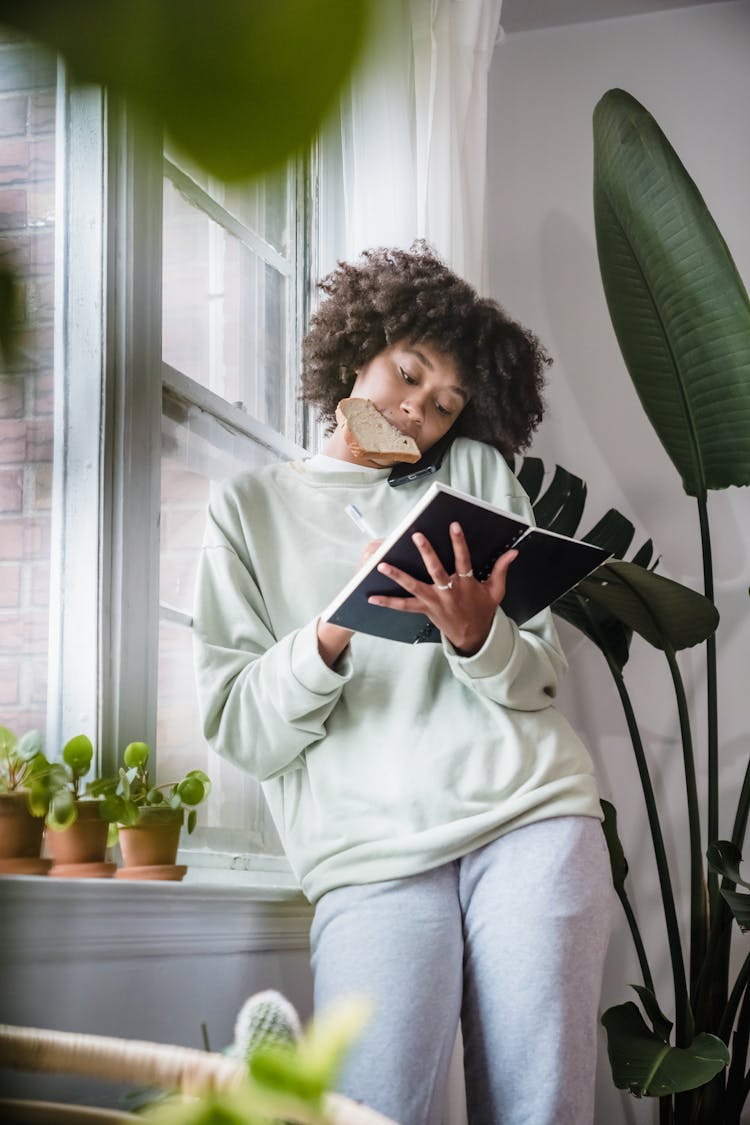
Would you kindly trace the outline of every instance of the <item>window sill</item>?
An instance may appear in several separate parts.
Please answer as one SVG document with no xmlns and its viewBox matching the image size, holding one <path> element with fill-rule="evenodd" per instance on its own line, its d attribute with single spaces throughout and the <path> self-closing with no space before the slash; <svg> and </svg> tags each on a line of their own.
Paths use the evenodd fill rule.
<svg viewBox="0 0 750 1125">
<path fill-rule="evenodd" d="M 285 856 L 266 853 L 236 852 L 205 847 L 192 847 L 188 845 L 179 849 L 177 862 L 189 866 L 184 882 L 192 884 L 231 885 L 258 888 L 268 887 L 300 893 L 298 883 Z"/>
<path fill-rule="evenodd" d="M 295 883 L 281 883 L 271 872 L 266 883 L 248 872 L 238 872 L 245 881 L 234 885 L 213 879 L 215 872 L 196 869 L 181 883 L 99 879 L 64 879 L 28 876 L 0 876 L 0 943 L 6 963 L 22 961 L 82 961 L 144 956 L 221 954 L 304 949 L 308 948 L 312 909 Z"/>
</svg>

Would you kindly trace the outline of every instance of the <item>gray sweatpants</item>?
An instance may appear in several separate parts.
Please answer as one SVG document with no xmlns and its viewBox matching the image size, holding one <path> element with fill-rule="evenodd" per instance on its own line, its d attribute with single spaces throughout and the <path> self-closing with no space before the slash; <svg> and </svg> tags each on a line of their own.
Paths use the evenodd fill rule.
<svg viewBox="0 0 750 1125">
<path fill-rule="evenodd" d="M 372 1021 L 350 1058 L 338 1089 L 406 1125 L 440 1125 L 448 1068 L 461 1018 L 469 1125 L 589 1125 L 593 1122 L 598 1010 L 603 965 L 615 901 L 605 843 L 598 819 L 571 816 L 545 820 L 510 832 L 477 851 L 424 874 L 398 880 L 334 889 L 317 902 L 311 937 L 316 1009 L 321 1010 L 337 997 L 355 993 L 368 995 L 376 1005 Z"/>
</svg>

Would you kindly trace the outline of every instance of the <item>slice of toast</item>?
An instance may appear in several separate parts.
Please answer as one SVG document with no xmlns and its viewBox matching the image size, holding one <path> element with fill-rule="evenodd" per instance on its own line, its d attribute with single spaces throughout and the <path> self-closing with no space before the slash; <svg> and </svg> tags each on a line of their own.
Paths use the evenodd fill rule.
<svg viewBox="0 0 750 1125">
<path fill-rule="evenodd" d="M 403 434 L 391 424 L 370 400 L 352 397 L 340 400 L 336 409 L 336 417 L 347 445 L 354 454 L 361 458 L 375 460 L 385 465 L 400 462 L 414 463 L 420 459 L 421 453 L 413 438 Z"/>
</svg>

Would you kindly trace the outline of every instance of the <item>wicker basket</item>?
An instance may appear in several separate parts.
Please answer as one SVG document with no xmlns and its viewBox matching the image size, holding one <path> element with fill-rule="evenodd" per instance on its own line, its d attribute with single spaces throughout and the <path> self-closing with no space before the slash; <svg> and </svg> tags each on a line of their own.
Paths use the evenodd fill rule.
<svg viewBox="0 0 750 1125">
<path fill-rule="evenodd" d="M 63 1104 L 44 1101 L 21 1100 L 0 1098 L 0 1119 L 4 1125 L 126 1125 L 132 1123 L 143 1125 L 143 1118 L 115 1110 Z"/>
<path fill-rule="evenodd" d="M 58 1031 L 0 1025 L 0 1057 L 3 1066 L 18 1070 L 77 1075 L 94 1078 L 150 1085 L 192 1096 L 213 1092 L 230 1091 L 240 1083 L 245 1072 L 243 1064 L 224 1055 L 164 1044 Z M 0 1108 L 15 1106 L 18 1123 L 45 1121 L 46 1125 L 66 1125 L 73 1120 L 110 1123 L 138 1120 L 129 1114 L 59 1106 L 59 1116 L 33 1117 L 34 1108 L 45 1103 L 7 1101 Z M 326 1097 L 325 1125 L 397 1125 L 392 1120 L 341 1095 L 331 1093 Z M 79 1116 L 71 1119 L 70 1110 L 75 1109 Z M 299 1125 L 306 1125 L 306 1118 L 299 1117 Z M 20 1116 L 28 1110 L 29 1116 Z"/>
</svg>

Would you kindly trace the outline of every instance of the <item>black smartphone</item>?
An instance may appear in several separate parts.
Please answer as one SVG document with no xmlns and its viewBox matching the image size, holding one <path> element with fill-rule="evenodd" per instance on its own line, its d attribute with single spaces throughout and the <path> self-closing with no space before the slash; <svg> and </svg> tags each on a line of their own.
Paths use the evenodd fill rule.
<svg viewBox="0 0 750 1125">
<path fill-rule="evenodd" d="M 413 463 L 401 462 L 394 466 L 388 478 L 388 484 L 394 487 L 414 481 L 433 473 L 439 468 L 456 434 L 449 431 L 426 452 L 419 461 Z"/>
</svg>

